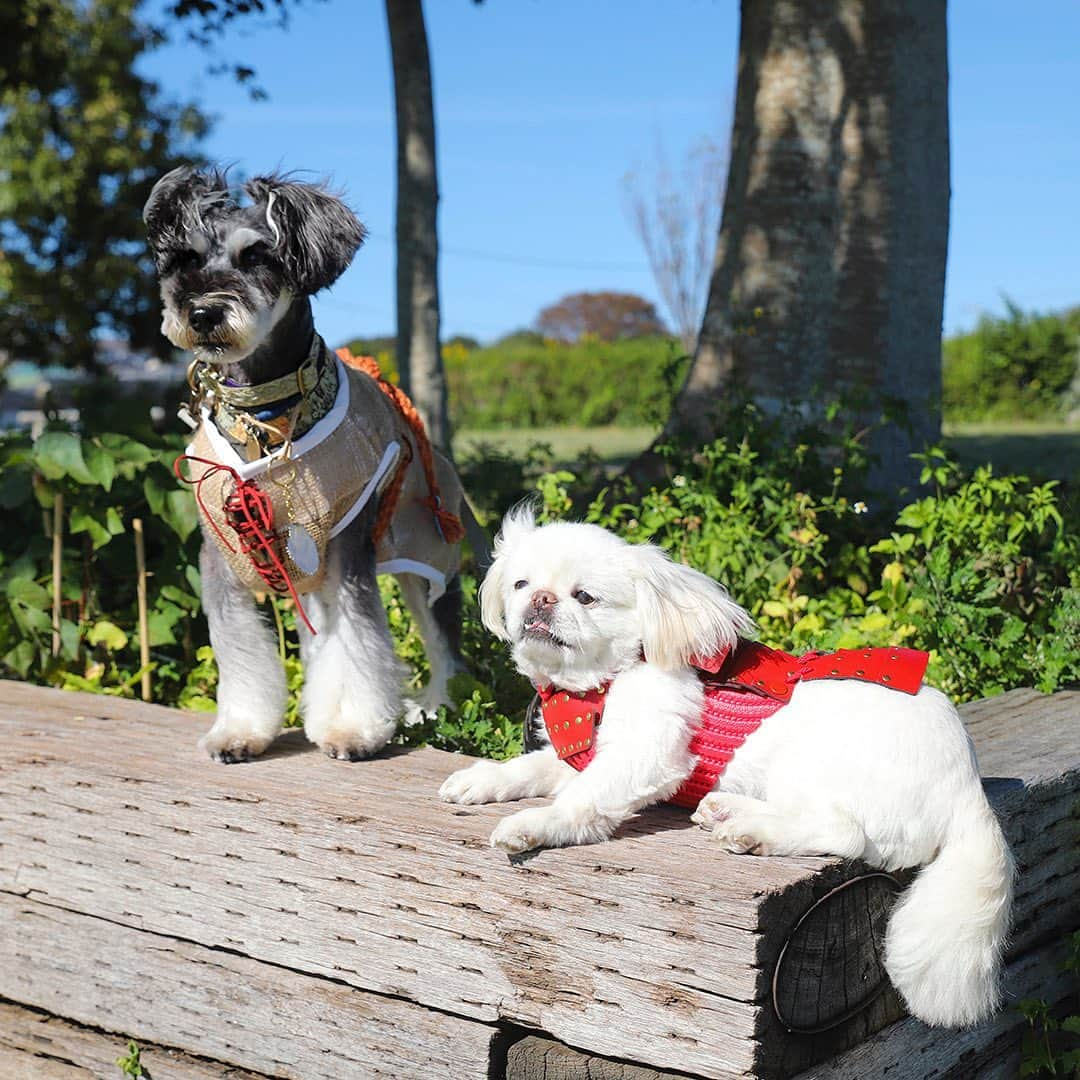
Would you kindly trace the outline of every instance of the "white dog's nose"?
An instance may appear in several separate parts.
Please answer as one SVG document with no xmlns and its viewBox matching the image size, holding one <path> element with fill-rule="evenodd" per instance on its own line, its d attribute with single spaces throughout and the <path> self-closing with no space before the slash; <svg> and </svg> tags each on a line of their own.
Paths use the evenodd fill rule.
<svg viewBox="0 0 1080 1080">
<path fill-rule="evenodd" d="M 552 607 L 557 604 L 558 600 L 557 596 L 550 591 L 541 589 L 534 592 L 531 598 L 532 605 L 536 608 Z"/>
</svg>

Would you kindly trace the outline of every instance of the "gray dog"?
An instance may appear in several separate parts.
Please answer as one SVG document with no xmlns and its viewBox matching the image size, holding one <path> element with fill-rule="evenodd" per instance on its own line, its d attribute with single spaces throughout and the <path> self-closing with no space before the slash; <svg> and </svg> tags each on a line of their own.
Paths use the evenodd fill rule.
<svg viewBox="0 0 1080 1080">
<path fill-rule="evenodd" d="M 254 178 L 234 193 L 222 173 L 177 169 L 156 183 L 143 213 L 161 284 L 164 333 L 173 344 L 194 354 L 189 378 L 193 393 L 188 419 L 195 431 L 182 474 L 196 489 L 204 538 L 200 562 L 203 600 L 220 674 L 217 719 L 200 743 L 216 761 L 236 762 L 261 753 L 280 731 L 288 694 L 273 630 L 259 612 L 253 592 L 292 594 L 297 603 L 305 681 L 301 704 L 307 736 L 332 757 L 356 760 L 377 752 L 394 735 L 398 718 L 414 719 L 447 701 L 447 680 L 460 666 L 459 517 L 469 513 L 453 468 L 437 454 L 424 460 L 426 441 L 386 383 L 341 361 L 315 332 L 309 298 L 342 275 L 364 238 L 364 228 L 346 205 L 323 187 L 274 176 Z M 430 680 L 418 704 L 402 699 L 403 669 L 395 655 L 376 582 L 376 572 L 395 572 L 424 641 L 431 668 Z"/>
</svg>

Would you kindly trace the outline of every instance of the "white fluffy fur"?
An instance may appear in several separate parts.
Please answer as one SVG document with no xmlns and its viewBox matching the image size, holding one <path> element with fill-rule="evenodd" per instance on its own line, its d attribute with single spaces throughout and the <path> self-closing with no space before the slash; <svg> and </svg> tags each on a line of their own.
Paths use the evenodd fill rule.
<svg viewBox="0 0 1080 1080">
<path fill-rule="evenodd" d="M 890 918 L 886 942 L 886 969 L 913 1014 L 931 1025 L 966 1026 L 987 1019 L 999 1002 L 998 972 L 1008 926 L 1014 870 L 1010 853 L 982 789 L 971 743 L 951 702 L 927 686 L 914 696 L 855 681 L 820 681 L 797 685 L 790 702 L 751 735 L 693 817 L 730 851 L 763 855 L 838 855 L 887 869 L 925 866 Z M 519 811 L 500 822 L 491 843 L 507 852 L 601 841 L 638 809 L 671 796 L 694 767 L 688 743 L 702 703 L 702 690 L 687 658 L 711 653 L 752 629 L 750 620 L 719 585 L 652 548 L 629 545 L 598 527 L 574 524 L 536 526 L 528 510 L 507 518 L 480 596 L 484 623 L 511 644 L 516 665 L 534 682 L 584 691 L 612 679 L 594 761 L 580 774 L 558 760 L 550 746 L 506 763 L 480 762 L 449 777 L 439 793 L 447 801 L 473 803 L 555 795 L 551 805 Z M 531 596 L 538 589 L 555 594 L 551 627 L 564 645 L 538 639 L 523 632 Z M 571 597 L 581 588 L 598 599 L 585 608 Z"/>
</svg>

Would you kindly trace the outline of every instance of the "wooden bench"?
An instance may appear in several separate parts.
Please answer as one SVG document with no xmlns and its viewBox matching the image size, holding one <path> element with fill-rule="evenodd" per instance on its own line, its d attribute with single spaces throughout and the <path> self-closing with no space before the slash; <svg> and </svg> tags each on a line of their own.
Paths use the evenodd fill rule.
<svg viewBox="0 0 1080 1080">
<path fill-rule="evenodd" d="M 674 808 L 648 811 L 608 844 L 540 853 L 512 862 L 487 846 L 488 834 L 508 807 L 454 808 L 435 799 L 438 784 L 462 759 L 434 750 L 400 752 L 355 765 L 328 760 L 291 732 L 258 762 L 227 767 L 211 764 L 194 746 L 208 719 L 135 702 L 0 683 L 0 1077 L 107 1076 L 131 1035 L 155 1077 L 375 1077 L 642 1078 L 675 1073 L 718 1080 L 734 1077 L 1006 1076 L 1015 1065 L 1021 1020 L 1014 1008 L 974 1032 L 935 1031 L 902 1016 L 892 991 L 878 994 L 875 943 L 892 885 L 872 878 L 831 893 L 867 869 L 830 859 L 739 857 L 722 852 Z M 1080 925 L 1080 867 L 1075 856 L 1080 762 L 1080 691 L 1044 696 L 1020 690 L 964 708 L 993 800 L 1021 865 L 1008 977 L 1009 995 L 1060 1001 L 1068 989 L 1056 963 L 1065 934 Z M 774 996 L 795 1027 L 817 1027 L 858 1005 L 860 994 L 870 1003 L 844 1022 L 813 1034 L 788 1031 L 778 1020 Z M 791 969 L 774 977 L 784 947 L 805 951 L 815 982 Z M 793 933 L 817 900 L 833 895 Z"/>
</svg>

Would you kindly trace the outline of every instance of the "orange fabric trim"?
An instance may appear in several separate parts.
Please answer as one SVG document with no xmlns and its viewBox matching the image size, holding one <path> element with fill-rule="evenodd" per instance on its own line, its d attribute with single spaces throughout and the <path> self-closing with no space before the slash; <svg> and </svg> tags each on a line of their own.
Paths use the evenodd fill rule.
<svg viewBox="0 0 1080 1080">
<path fill-rule="evenodd" d="M 383 376 L 376 360 L 372 357 L 353 355 L 346 346 L 336 350 L 336 355 L 347 365 L 368 375 L 390 399 L 410 428 L 416 441 L 430 496 L 424 502 L 435 518 L 438 531 L 446 544 L 456 544 L 464 538 L 464 528 L 458 516 L 442 508 L 438 485 L 435 476 L 431 445 L 422 419 L 413 403 L 401 388 L 390 383 Z M 388 527 L 401 492 L 406 469 L 412 457 L 411 448 L 408 456 L 404 458 L 393 480 L 384 492 L 375 525 L 373 539 L 377 542 Z"/>
</svg>

